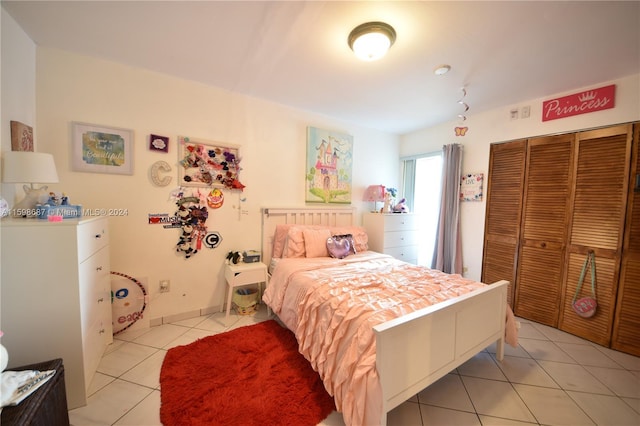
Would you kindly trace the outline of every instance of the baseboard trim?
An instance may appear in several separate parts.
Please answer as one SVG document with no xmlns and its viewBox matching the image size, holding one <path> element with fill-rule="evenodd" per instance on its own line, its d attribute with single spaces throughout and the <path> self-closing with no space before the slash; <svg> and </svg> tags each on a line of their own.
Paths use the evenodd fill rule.
<svg viewBox="0 0 640 426">
<path fill-rule="evenodd" d="M 201 316 L 210 315 L 221 311 L 219 304 L 218 306 L 209 307 L 191 311 L 169 315 L 167 316 L 150 319 L 150 327 L 158 326 L 188 319 Z"/>
</svg>

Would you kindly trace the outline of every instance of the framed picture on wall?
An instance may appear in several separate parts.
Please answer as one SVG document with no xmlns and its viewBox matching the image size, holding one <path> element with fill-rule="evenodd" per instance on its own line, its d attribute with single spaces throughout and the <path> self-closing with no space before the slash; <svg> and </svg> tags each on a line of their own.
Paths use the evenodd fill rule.
<svg viewBox="0 0 640 426">
<path fill-rule="evenodd" d="M 33 153 L 34 149 L 33 130 L 32 127 L 17 121 L 10 121 L 11 133 L 11 147 L 12 151 L 29 151 Z"/>
<path fill-rule="evenodd" d="M 307 133 L 307 151 L 305 184 L 305 203 L 328 203 L 351 204 L 352 186 L 353 139 L 351 135 L 316 128 L 308 126 Z"/>
<path fill-rule="evenodd" d="M 179 186 L 198 186 L 221 187 L 242 190 L 245 186 L 239 181 L 240 164 L 239 147 L 235 145 L 198 139 L 178 135 L 178 156 Z"/>
<path fill-rule="evenodd" d="M 133 130 L 76 122 L 72 122 L 72 167 L 73 171 L 129 175 L 133 175 Z"/>
<path fill-rule="evenodd" d="M 483 173 L 469 173 L 461 176 L 460 193 L 460 201 L 482 201 L 483 195 L 483 184 L 484 178 Z"/>
<path fill-rule="evenodd" d="M 149 150 L 153 151 L 158 152 L 168 153 L 169 147 L 169 137 L 154 134 L 150 134 L 149 139 Z"/>
</svg>

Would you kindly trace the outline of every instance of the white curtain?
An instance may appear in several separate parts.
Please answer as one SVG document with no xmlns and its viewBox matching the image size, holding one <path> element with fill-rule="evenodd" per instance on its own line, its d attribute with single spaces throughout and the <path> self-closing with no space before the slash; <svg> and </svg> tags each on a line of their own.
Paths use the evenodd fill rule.
<svg viewBox="0 0 640 426">
<path fill-rule="evenodd" d="M 462 274 L 462 250 L 460 234 L 460 207 L 459 194 L 463 147 L 459 144 L 450 144 L 443 146 L 443 157 L 441 203 L 433 261 L 431 267 L 446 273 Z"/>
</svg>

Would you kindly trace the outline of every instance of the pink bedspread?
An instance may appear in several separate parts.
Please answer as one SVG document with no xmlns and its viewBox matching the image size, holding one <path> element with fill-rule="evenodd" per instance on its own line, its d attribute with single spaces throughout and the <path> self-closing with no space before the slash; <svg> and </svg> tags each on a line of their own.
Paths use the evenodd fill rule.
<svg viewBox="0 0 640 426">
<path fill-rule="evenodd" d="M 372 330 L 374 326 L 414 311 L 472 291 L 485 285 L 465 278 L 405 263 L 388 256 L 372 252 L 364 252 L 341 260 L 326 258 L 296 259 L 281 259 L 275 269 L 263 299 L 295 334 L 299 344 L 299 349 L 320 375 L 328 392 L 334 396 L 337 409 L 341 412 L 347 425 L 371 425 L 379 423 L 382 412 L 382 394 L 375 365 L 375 336 Z"/>
</svg>

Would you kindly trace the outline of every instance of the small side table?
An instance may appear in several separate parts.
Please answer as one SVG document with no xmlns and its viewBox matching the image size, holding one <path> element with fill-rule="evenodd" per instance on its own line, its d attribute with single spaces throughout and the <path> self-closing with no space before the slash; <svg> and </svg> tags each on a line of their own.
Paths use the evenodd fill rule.
<svg viewBox="0 0 640 426">
<path fill-rule="evenodd" d="M 10 406 L 2 409 L 0 424 L 4 426 L 14 425 L 27 426 L 68 426 L 69 424 L 64 376 L 64 368 L 62 359 L 55 359 L 46 362 L 7 369 L 12 371 L 31 370 L 56 370 L 56 374 L 38 389 L 16 406 Z"/>
<path fill-rule="evenodd" d="M 228 284 L 226 291 L 227 295 L 226 300 L 226 310 L 225 323 L 228 319 L 230 314 L 232 295 L 235 287 L 251 284 L 257 284 L 260 288 L 260 283 L 265 282 L 265 290 L 268 283 L 268 270 L 266 264 L 259 262 L 255 262 L 253 263 L 249 263 L 227 264 L 225 267 L 225 278 Z M 270 310 L 267 306 L 268 313 L 270 316 Z M 221 306 L 221 313 L 223 309 Z"/>
</svg>

